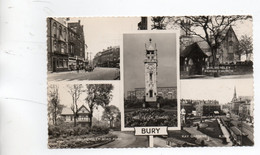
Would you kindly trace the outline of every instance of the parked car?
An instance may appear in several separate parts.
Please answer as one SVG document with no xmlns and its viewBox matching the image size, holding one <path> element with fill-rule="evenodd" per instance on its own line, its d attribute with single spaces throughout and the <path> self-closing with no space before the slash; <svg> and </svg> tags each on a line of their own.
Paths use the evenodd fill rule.
<svg viewBox="0 0 260 155">
<path fill-rule="evenodd" d="M 86 66 L 85 69 L 85 71 L 92 72 L 94 69 L 94 67 L 92 66 Z"/>
</svg>

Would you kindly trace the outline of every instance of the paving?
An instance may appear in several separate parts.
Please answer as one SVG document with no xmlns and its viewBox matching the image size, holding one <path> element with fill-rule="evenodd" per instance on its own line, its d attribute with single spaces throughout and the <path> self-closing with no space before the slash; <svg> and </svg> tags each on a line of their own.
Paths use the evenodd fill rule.
<svg viewBox="0 0 260 155">
<path fill-rule="evenodd" d="M 109 68 L 101 67 L 97 67 L 91 72 L 85 72 L 85 70 L 80 70 L 79 72 L 75 71 L 57 72 L 52 73 L 48 73 L 48 81 L 73 81 L 92 80 L 114 80 L 119 78 L 120 74 L 120 69 L 118 68 Z"/>
</svg>

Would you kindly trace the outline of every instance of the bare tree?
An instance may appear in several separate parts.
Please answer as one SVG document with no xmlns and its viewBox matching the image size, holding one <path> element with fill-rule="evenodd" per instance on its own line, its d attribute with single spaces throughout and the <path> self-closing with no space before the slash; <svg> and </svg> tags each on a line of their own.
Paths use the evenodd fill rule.
<svg viewBox="0 0 260 155">
<path fill-rule="evenodd" d="M 49 85 L 48 88 L 48 115 L 50 119 L 51 121 L 52 119 L 53 125 L 57 125 L 57 118 L 59 114 L 61 114 L 63 107 L 60 103 L 59 95 L 58 90 L 59 89 L 57 85 Z"/>
<path fill-rule="evenodd" d="M 252 16 L 247 16 L 235 15 L 233 16 L 189 16 L 169 17 L 175 19 L 172 21 L 179 26 L 185 33 L 187 35 L 197 36 L 201 38 L 202 40 L 206 41 L 210 48 L 212 55 L 213 60 L 212 65 L 215 66 L 216 64 L 216 58 L 217 50 L 221 45 L 221 43 L 226 35 L 223 34 L 230 26 L 235 25 L 236 21 L 243 20 L 252 19 Z"/>
<path fill-rule="evenodd" d="M 71 109 L 73 113 L 74 119 L 74 128 L 77 125 L 76 120 L 78 116 L 78 100 L 83 91 L 82 88 L 83 88 L 82 84 L 75 84 L 73 85 L 68 85 L 66 86 L 70 89 L 68 91 L 72 97 L 72 100 Z"/>
<path fill-rule="evenodd" d="M 240 41 L 239 39 L 239 44 L 238 48 L 239 46 L 238 52 L 240 60 L 241 60 L 241 54 L 245 53 L 246 55 L 246 61 L 248 58 L 248 54 L 252 53 L 253 51 L 253 45 L 252 41 L 253 43 L 252 37 L 246 35 L 242 35 Z"/>
<path fill-rule="evenodd" d="M 106 107 L 104 106 L 107 106 L 109 104 L 111 99 L 112 99 L 112 95 L 113 85 L 111 84 L 88 84 L 87 86 L 86 84 L 87 90 L 86 89 L 87 95 L 86 100 L 88 107 L 89 105 L 90 115 L 90 126 L 92 126 L 92 124 L 93 112 L 96 107 L 97 110 L 98 106 Z"/>
</svg>

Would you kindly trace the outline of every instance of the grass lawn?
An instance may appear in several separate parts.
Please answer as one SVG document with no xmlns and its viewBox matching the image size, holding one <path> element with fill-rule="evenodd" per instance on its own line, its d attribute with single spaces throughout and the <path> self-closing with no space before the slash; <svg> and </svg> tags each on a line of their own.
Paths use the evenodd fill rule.
<svg viewBox="0 0 260 155">
<path fill-rule="evenodd" d="M 177 130 L 175 131 L 168 131 L 168 137 L 171 138 L 175 138 L 179 140 L 195 144 L 196 138 L 191 136 L 191 134 L 185 130 Z"/>
<path fill-rule="evenodd" d="M 211 122 L 203 122 L 208 125 L 208 126 L 204 128 L 200 128 L 199 131 L 211 137 L 216 138 L 223 139 L 221 138 L 223 134 L 221 130 L 217 121 L 215 120 Z"/>
</svg>

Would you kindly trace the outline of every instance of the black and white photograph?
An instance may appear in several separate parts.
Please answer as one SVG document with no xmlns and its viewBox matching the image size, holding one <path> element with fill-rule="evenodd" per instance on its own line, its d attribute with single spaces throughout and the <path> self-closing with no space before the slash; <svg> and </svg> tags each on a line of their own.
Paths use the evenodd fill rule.
<svg viewBox="0 0 260 155">
<path fill-rule="evenodd" d="M 126 27 L 122 28 L 119 21 L 124 22 L 128 18 L 101 18 L 103 17 L 96 18 L 56 17 L 49 17 L 47 20 L 47 30 L 48 70 L 48 81 L 72 81 L 97 80 L 120 80 L 120 34 L 123 29 L 130 30 L 133 23 L 129 22 L 129 21 L 125 23 Z"/>
<path fill-rule="evenodd" d="M 178 128 L 178 85 L 179 80 L 178 77 L 178 33 L 167 33 L 157 32 L 149 33 L 145 32 L 143 33 L 127 33 L 123 35 L 124 81 L 124 128 L 142 127 L 151 126 L 161 126 L 174 127 Z"/>
<path fill-rule="evenodd" d="M 183 135 L 179 140 L 187 142 L 188 146 L 204 146 L 202 147 L 211 146 L 254 146 L 254 103 L 253 80 L 249 79 L 244 79 L 232 80 L 234 79 L 218 80 L 204 79 L 202 80 L 182 80 L 181 99 L 181 121 L 182 127 L 181 134 Z M 172 144 L 176 145 L 177 140 L 172 139 Z"/>
<path fill-rule="evenodd" d="M 212 16 L 169 16 L 151 17 L 151 29 L 158 30 L 165 30 L 178 29 L 181 31 L 180 38 L 180 75 L 181 79 L 224 79 L 253 78 L 253 38 L 252 40 L 253 32 L 253 18 L 249 15 L 233 15 L 229 16 L 219 15 L 214 15 Z"/>
<path fill-rule="evenodd" d="M 48 148 L 52 149 L 63 148 L 89 148 L 104 147 L 108 144 L 120 138 L 118 131 L 120 131 L 121 123 L 119 104 L 119 89 L 118 85 L 114 84 L 71 84 L 63 83 L 53 84 L 53 83 L 48 85 Z"/>
</svg>

